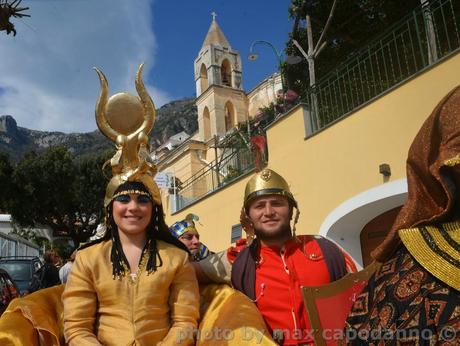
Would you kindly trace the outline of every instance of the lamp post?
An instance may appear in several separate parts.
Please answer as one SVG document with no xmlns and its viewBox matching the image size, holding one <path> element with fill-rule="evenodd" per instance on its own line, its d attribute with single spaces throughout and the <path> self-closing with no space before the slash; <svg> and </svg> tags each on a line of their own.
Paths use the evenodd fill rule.
<svg viewBox="0 0 460 346">
<path fill-rule="evenodd" d="M 283 72 L 281 68 L 283 60 L 282 57 L 282 53 L 279 52 L 273 44 L 268 41 L 264 40 L 255 40 L 250 46 L 248 60 L 253 61 L 258 60 L 258 54 L 254 52 L 254 48 L 257 44 L 261 44 L 266 45 L 270 47 L 274 53 L 277 59 L 278 63 L 278 69 L 281 79 L 282 95 L 277 94 L 277 90 L 275 90 L 275 81 L 273 84 L 274 98 L 277 103 L 279 102 L 277 100 L 279 96 L 281 96 L 282 100 L 282 105 L 283 107 L 281 112 L 286 112 L 286 99 L 287 87 L 285 77 Z M 288 64 L 296 64 L 300 62 L 302 58 L 298 56 L 286 56 L 285 61 Z M 249 117 L 248 119 L 248 135 L 250 135 Z M 274 112 L 278 115 L 279 110 Z"/>
<path fill-rule="evenodd" d="M 281 54 L 272 43 L 269 42 L 264 40 L 255 40 L 251 45 L 249 51 L 248 60 L 253 61 L 257 60 L 259 56 L 258 54 L 254 52 L 254 47 L 259 44 L 261 44 L 269 46 L 273 51 L 277 59 L 278 65 L 278 69 L 280 73 L 283 92 L 285 92 L 286 91 L 285 86 L 284 76 L 281 70 L 282 60 Z"/>
</svg>

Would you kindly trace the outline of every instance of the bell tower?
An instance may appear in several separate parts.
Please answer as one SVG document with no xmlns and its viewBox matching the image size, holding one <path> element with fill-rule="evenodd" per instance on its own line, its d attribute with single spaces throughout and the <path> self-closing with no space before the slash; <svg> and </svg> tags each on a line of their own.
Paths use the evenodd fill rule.
<svg viewBox="0 0 460 346">
<path fill-rule="evenodd" d="M 247 99 L 242 87 L 242 70 L 240 54 L 232 48 L 216 20 L 216 15 L 213 11 L 211 24 L 202 46 L 194 63 L 194 70 L 196 86 L 199 132 L 199 136 L 202 141 L 208 141 L 215 135 L 222 136 L 239 123 L 248 120 Z"/>
</svg>

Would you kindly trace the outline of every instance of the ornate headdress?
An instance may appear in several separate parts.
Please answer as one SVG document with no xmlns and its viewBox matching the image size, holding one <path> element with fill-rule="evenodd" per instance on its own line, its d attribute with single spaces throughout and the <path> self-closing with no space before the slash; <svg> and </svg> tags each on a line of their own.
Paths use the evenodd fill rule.
<svg viewBox="0 0 460 346">
<path fill-rule="evenodd" d="M 178 238 L 187 232 L 198 233 L 198 232 L 195 226 L 195 221 L 196 221 L 200 220 L 198 216 L 194 214 L 188 214 L 184 220 L 178 221 L 173 224 L 169 228 L 170 233 L 176 238 Z"/>
<path fill-rule="evenodd" d="M 194 223 L 200 219 L 197 215 L 191 213 L 186 216 L 184 220 L 178 221 L 169 227 L 169 231 L 174 237 L 178 239 L 184 234 L 188 232 L 199 235 Z M 208 257 L 211 253 L 207 247 L 202 243 L 200 243 L 199 249 L 197 253 L 193 257 L 193 261 L 200 261 Z"/>
<path fill-rule="evenodd" d="M 443 226 L 442 237 L 433 237 L 431 226 L 458 220 L 453 216 L 453 210 L 459 197 L 460 187 L 452 178 L 452 174 L 458 175 L 458 169 L 455 173 L 452 169 L 460 164 L 460 85 L 443 98 L 422 126 L 415 138 L 409 150 L 407 162 L 408 197 L 388 235 L 379 247 L 374 250 L 372 254 L 375 259 L 382 262 L 388 260 L 394 253 L 402 241 L 412 256 L 437 278 L 457 289 L 460 287 L 460 268 L 459 249 L 460 237 L 457 223 Z"/>
<path fill-rule="evenodd" d="M 99 229 L 92 242 L 83 247 L 87 247 L 109 239 L 113 241 L 110 257 L 112 263 L 113 277 L 121 279 L 128 272 L 129 263 L 124 253 L 120 240 L 118 229 L 113 217 L 111 201 L 118 195 L 133 193 L 148 196 L 153 202 L 152 217 L 147 228 L 147 241 L 141 255 L 141 263 L 146 262 L 147 273 L 155 271 L 163 262 L 157 248 L 157 240 L 162 240 L 186 251 L 185 245 L 171 235 L 165 222 L 160 193 L 154 179 L 157 169 L 149 155 L 148 135 L 152 130 L 156 116 L 155 106 L 142 81 L 143 64 L 141 64 L 137 72 L 135 84 L 139 97 L 124 93 L 119 93 L 108 98 L 108 84 L 104 75 L 100 70 L 96 69 L 100 80 L 101 90 L 96 106 L 96 122 L 101 132 L 115 143 L 117 151 L 110 161 L 105 162 L 104 167 L 110 162 L 112 170 L 112 177 L 107 186 L 104 202 L 106 209 L 105 227 Z"/>
<path fill-rule="evenodd" d="M 154 104 L 146 90 L 142 80 L 143 63 L 141 64 L 137 72 L 135 84 L 139 97 L 126 93 L 118 93 L 108 98 L 108 83 L 104 75 L 100 70 L 96 69 L 100 80 L 101 90 L 96 106 L 96 120 L 98 127 L 103 134 L 115 143 L 117 151 L 110 161 L 113 175 L 107 187 L 104 202 L 106 208 L 113 198 L 115 192 L 119 186 L 127 182 L 140 182 L 147 188 L 154 203 L 161 205 L 161 198 L 159 190 L 154 180 L 157 169 L 151 159 L 149 154 L 148 135 L 152 130 L 156 117 L 156 112 Z"/>
<path fill-rule="evenodd" d="M 281 195 L 287 197 L 291 204 L 296 210 L 293 227 L 292 231 L 295 237 L 295 227 L 300 213 L 298 208 L 298 204 L 291 192 L 288 184 L 282 176 L 270 169 L 264 169 L 251 178 L 246 185 L 244 197 L 243 209 L 242 214 L 247 214 L 250 202 L 252 200 L 257 197 L 267 195 Z M 248 235 L 248 238 L 252 238 L 254 231 L 250 229 L 242 222 L 243 227 Z"/>
</svg>

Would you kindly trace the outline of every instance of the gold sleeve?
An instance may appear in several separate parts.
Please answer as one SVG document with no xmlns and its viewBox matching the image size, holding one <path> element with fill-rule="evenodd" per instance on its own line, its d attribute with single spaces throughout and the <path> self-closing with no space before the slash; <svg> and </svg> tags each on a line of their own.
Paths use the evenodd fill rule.
<svg viewBox="0 0 460 346">
<path fill-rule="evenodd" d="M 197 328 L 197 321 L 199 317 L 199 290 L 197 281 L 194 270 L 189 261 L 187 254 L 184 253 L 184 259 L 181 266 L 177 271 L 174 277 L 170 290 L 169 304 L 171 311 L 171 318 L 172 324 L 167 336 L 157 345 L 194 345 L 194 335 Z"/>
<path fill-rule="evenodd" d="M 64 308 L 64 333 L 66 341 L 70 346 L 101 345 L 94 333 L 94 325 L 96 316 L 97 300 L 96 292 L 93 285 L 91 272 L 85 262 L 85 255 L 78 252 L 62 297 Z"/>
</svg>

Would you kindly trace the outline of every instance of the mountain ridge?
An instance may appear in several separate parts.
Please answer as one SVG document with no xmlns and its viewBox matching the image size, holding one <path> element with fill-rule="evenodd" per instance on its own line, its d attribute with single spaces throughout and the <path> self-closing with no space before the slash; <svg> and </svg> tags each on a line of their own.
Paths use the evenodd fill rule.
<svg viewBox="0 0 460 346">
<path fill-rule="evenodd" d="M 91 132 L 81 133 L 66 133 L 55 131 L 40 131 L 17 126 L 17 122 L 12 115 L 0 115 L 0 151 L 9 155 L 11 161 L 17 162 L 25 153 L 33 150 L 39 152 L 56 145 L 63 145 L 67 147 L 73 156 L 77 157 L 88 153 L 106 150 L 110 149 L 114 149 L 114 144 L 97 130 Z M 158 147 L 170 137 L 182 131 L 192 134 L 198 130 L 197 111 L 194 98 L 183 98 L 185 99 L 176 100 L 164 105 L 157 110 L 157 118 L 154 127 L 150 136 L 150 144 L 152 150 Z"/>
</svg>

